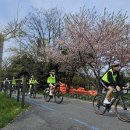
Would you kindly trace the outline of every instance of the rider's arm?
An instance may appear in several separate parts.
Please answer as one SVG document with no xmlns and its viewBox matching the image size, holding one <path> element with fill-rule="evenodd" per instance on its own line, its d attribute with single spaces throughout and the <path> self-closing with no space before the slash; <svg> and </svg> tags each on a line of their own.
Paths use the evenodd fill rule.
<svg viewBox="0 0 130 130">
<path fill-rule="evenodd" d="M 36 84 L 39 84 L 37 80 L 35 80 Z"/>
<path fill-rule="evenodd" d="M 125 82 L 123 76 L 120 75 L 118 71 L 117 76 L 117 82 L 120 87 L 127 87 Z"/>
<path fill-rule="evenodd" d="M 29 80 L 29 84 L 31 84 L 31 80 Z"/>
</svg>

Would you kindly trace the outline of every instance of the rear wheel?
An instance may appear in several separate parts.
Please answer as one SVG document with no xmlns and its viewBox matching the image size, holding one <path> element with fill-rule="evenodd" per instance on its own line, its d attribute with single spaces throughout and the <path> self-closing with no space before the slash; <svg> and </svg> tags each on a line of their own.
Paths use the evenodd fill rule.
<svg viewBox="0 0 130 130">
<path fill-rule="evenodd" d="M 54 98 L 56 103 L 59 104 L 63 102 L 63 96 L 62 92 L 58 91 L 56 91 Z"/>
<path fill-rule="evenodd" d="M 130 122 L 130 98 L 125 97 L 124 96 L 122 101 L 121 99 L 117 100 L 117 101 L 115 105 L 115 108 L 116 114 L 118 118 L 119 119 L 126 122 Z M 123 104 L 124 101 L 124 106 Z"/>
<path fill-rule="evenodd" d="M 103 115 L 106 111 L 106 107 L 103 103 L 105 97 L 103 95 L 99 94 L 97 94 L 93 99 L 93 108 L 96 114 Z"/>
</svg>

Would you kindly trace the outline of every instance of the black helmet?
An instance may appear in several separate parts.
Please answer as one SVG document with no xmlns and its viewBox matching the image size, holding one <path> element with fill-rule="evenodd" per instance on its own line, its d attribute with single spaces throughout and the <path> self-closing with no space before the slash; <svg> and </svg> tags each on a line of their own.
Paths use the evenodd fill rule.
<svg viewBox="0 0 130 130">
<path fill-rule="evenodd" d="M 55 73 L 55 70 L 54 69 L 49 72 L 50 74 Z"/>
</svg>

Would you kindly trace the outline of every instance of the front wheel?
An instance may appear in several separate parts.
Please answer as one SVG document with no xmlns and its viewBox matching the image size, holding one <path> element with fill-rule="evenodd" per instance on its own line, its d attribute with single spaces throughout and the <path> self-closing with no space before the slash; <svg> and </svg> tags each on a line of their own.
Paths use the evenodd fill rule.
<svg viewBox="0 0 130 130">
<path fill-rule="evenodd" d="M 36 90 L 35 88 L 32 94 L 33 98 L 36 98 Z"/>
<path fill-rule="evenodd" d="M 59 104 L 63 102 L 63 96 L 62 92 L 58 91 L 57 91 L 54 96 L 55 101 L 58 105 Z"/>
<path fill-rule="evenodd" d="M 117 100 L 116 105 L 115 103 L 115 108 L 116 114 L 118 118 L 118 119 L 122 120 L 120 121 L 130 122 L 130 98 L 124 97 L 121 99 Z"/>
<path fill-rule="evenodd" d="M 49 102 L 51 98 L 49 94 L 50 90 L 48 89 L 47 88 L 44 92 L 44 98 L 46 102 Z"/>
<path fill-rule="evenodd" d="M 93 108 L 96 114 L 103 115 L 106 111 L 106 107 L 103 103 L 103 102 L 105 98 L 103 95 L 99 94 L 98 93 L 95 97 L 94 95 L 93 102 Z"/>
<path fill-rule="evenodd" d="M 29 96 L 30 98 L 34 97 L 32 98 L 36 98 L 36 88 L 32 88 Z"/>
</svg>

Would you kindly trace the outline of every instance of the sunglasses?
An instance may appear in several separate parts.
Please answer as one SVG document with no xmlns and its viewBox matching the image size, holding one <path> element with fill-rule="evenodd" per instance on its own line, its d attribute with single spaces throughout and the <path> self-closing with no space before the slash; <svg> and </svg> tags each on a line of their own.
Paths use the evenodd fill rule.
<svg viewBox="0 0 130 130">
<path fill-rule="evenodd" d="M 119 65 L 114 65 L 116 66 L 112 66 L 115 67 L 119 67 Z"/>
</svg>

